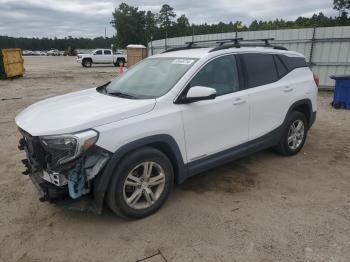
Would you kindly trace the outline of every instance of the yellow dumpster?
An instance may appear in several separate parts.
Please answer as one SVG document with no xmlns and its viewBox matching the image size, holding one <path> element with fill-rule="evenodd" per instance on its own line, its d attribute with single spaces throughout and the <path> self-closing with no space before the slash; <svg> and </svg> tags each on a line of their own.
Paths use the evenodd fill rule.
<svg viewBox="0 0 350 262">
<path fill-rule="evenodd" d="M 22 57 L 21 49 L 17 48 L 13 48 L 9 49 L 1 49 L 0 52 L 0 79 L 13 78 L 11 77 L 19 76 L 23 76 L 25 70 L 23 64 L 24 61 Z"/>
</svg>

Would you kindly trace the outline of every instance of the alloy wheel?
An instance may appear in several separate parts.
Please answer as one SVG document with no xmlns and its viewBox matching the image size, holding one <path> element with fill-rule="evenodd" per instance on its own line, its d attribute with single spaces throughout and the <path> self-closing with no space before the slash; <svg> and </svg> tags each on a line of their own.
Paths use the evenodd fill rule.
<svg viewBox="0 0 350 262">
<path fill-rule="evenodd" d="M 154 162 L 148 161 L 140 164 L 135 167 L 130 171 L 125 180 L 123 188 L 123 193 L 124 199 L 128 206 L 134 209 L 143 209 L 151 207 L 159 199 L 163 192 L 165 187 L 165 173 L 163 168 L 158 164 Z"/>
<path fill-rule="evenodd" d="M 288 146 L 291 150 L 295 150 L 299 148 L 299 147 L 302 143 L 305 135 L 305 127 L 303 121 L 299 120 L 295 120 L 291 125 L 288 132 Z"/>
</svg>

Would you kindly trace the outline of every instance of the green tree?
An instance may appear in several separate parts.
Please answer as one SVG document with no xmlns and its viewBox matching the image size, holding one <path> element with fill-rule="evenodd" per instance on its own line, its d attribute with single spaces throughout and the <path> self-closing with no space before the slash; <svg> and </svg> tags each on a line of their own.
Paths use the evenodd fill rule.
<svg viewBox="0 0 350 262">
<path fill-rule="evenodd" d="M 333 3 L 333 7 L 334 9 L 339 11 L 339 17 L 343 16 L 343 14 L 347 14 L 347 11 L 345 11 L 350 9 L 350 0 L 334 0 Z"/>
<path fill-rule="evenodd" d="M 183 14 L 177 19 L 177 23 L 175 24 L 176 28 L 176 35 L 181 36 L 185 36 L 191 33 L 191 27 L 188 18 Z"/>
<path fill-rule="evenodd" d="M 117 46 L 121 48 L 125 48 L 129 44 L 146 44 L 145 27 L 145 11 L 139 11 L 138 8 L 123 3 L 112 13 L 113 19 L 111 23 L 117 31 Z"/>
<path fill-rule="evenodd" d="M 160 25 L 160 28 L 165 30 L 165 37 L 167 40 L 168 36 L 168 32 L 170 27 L 174 24 L 173 20 L 176 16 L 176 15 L 173 8 L 169 5 L 168 4 L 164 4 L 161 9 L 158 16 L 158 20 Z"/>
<path fill-rule="evenodd" d="M 156 31 L 157 22 L 156 19 L 156 15 L 150 11 L 147 11 L 145 18 L 145 30 L 147 42 L 151 40 L 154 36 Z"/>
<path fill-rule="evenodd" d="M 173 19 L 177 16 L 176 15 L 173 8 L 169 5 L 168 4 L 164 4 L 161 9 L 159 13 L 158 19 L 161 27 L 164 28 L 170 27 L 173 23 Z"/>
</svg>

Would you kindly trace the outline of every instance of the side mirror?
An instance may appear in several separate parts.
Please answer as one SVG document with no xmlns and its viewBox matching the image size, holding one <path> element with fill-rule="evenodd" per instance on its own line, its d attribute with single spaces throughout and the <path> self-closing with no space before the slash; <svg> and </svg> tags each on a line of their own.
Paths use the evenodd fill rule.
<svg viewBox="0 0 350 262">
<path fill-rule="evenodd" d="M 182 98 L 181 98 L 179 102 L 182 104 L 186 104 L 204 100 L 212 100 L 216 98 L 216 90 L 212 88 L 200 86 L 194 86 L 189 89 L 186 96 Z"/>
</svg>

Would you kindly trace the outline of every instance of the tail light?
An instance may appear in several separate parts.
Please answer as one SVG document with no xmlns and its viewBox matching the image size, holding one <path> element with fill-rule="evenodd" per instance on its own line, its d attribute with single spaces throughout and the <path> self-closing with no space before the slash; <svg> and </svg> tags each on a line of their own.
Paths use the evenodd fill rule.
<svg viewBox="0 0 350 262">
<path fill-rule="evenodd" d="M 319 76 L 318 76 L 314 74 L 314 79 L 315 83 L 317 86 L 318 87 L 319 87 L 320 81 Z"/>
</svg>

